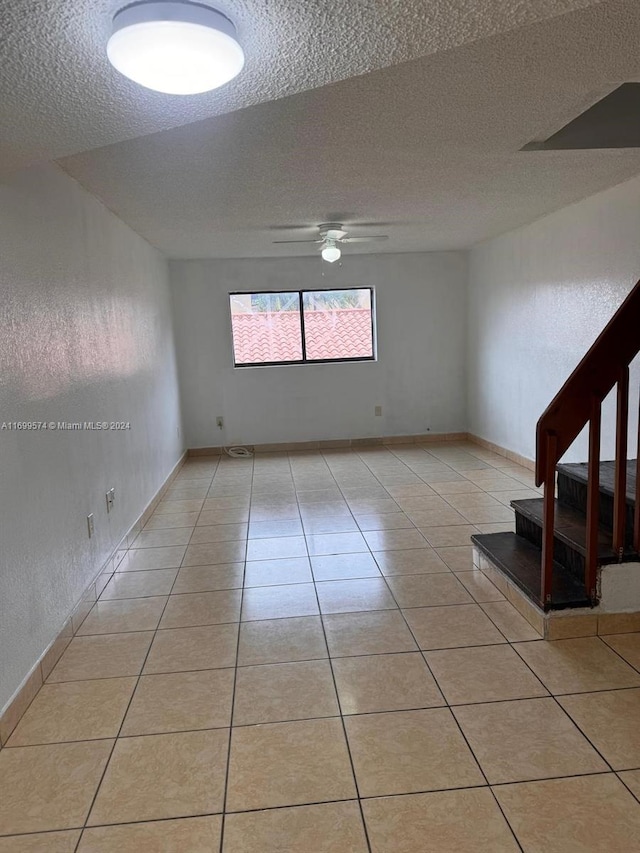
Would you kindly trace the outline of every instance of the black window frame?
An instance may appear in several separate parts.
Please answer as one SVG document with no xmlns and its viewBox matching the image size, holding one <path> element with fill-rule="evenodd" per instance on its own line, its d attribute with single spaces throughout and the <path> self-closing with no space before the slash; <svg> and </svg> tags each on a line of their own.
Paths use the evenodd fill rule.
<svg viewBox="0 0 640 853">
<path fill-rule="evenodd" d="M 377 361 L 376 316 L 375 289 L 371 286 L 351 286 L 353 287 L 309 288 L 297 290 L 269 290 L 257 291 L 253 290 L 229 292 L 229 306 L 231 325 L 233 360 L 233 367 L 239 369 L 257 367 L 326 364 L 368 362 Z M 260 362 L 250 362 L 236 363 L 235 350 L 233 340 L 233 315 L 231 311 L 231 298 L 235 296 L 256 295 L 274 295 L 284 293 L 298 294 L 301 337 L 302 359 L 297 360 Z M 304 307 L 304 293 L 311 293 L 357 291 L 368 290 L 370 294 L 371 314 L 371 331 L 372 355 L 349 358 L 311 359 L 306 358 L 306 345 Z"/>
</svg>

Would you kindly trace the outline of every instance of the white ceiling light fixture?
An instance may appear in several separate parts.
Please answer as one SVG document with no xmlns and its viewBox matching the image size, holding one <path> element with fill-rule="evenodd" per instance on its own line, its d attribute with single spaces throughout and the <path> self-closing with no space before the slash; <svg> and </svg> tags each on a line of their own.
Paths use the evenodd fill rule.
<svg viewBox="0 0 640 853">
<path fill-rule="evenodd" d="M 341 256 L 341 249 L 337 246 L 333 240 L 327 238 L 321 252 L 322 258 L 329 263 L 333 263 L 339 260 Z"/>
<path fill-rule="evenodd" d="M 321 258 L 330 263 L 334 263 L 340 259 L 342 254 L 341 245 L 349 243 L 361 243 L 387 241 L 388 235 L 366 235 L 349 237 L 347 232 L 340 223 L 326 223 L 316 227 L 319 233 L 317 239 L 287 240 L 275 240 L 273 244 L 285 244 L 300 243 L 315 244 L 321 246 Z M 290 226 L 306 228 L 308 226 Z"/>
<path fill-rule="evenodd" d="M 107 54 L 110 62 L 120 73 L 146 88 L 172 95 L 191 95 L 205 92 L 221 87 L 239 74 L 244 64 L 244 52 L 237 40 L 235 27 L 229 19 L 213 8 L 193 2 L 157 0 L 144 0 L 117 11 L 113 21 L 113 33 L 107 45 Z"/>
</svg>

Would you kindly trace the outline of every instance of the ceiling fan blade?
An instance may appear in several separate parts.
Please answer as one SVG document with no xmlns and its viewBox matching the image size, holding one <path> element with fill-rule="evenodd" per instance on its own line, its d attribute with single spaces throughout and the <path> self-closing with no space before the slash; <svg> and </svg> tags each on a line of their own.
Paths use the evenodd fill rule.
<svg viewBox="0 0 640 853">
<path fill-rule="evenodd" d="M 388 239 L 388 235 L 374 235 L 370 236 L 363 236 L 347 237 L 339 242 L 345 243 L 368 242 L 377 242 L 384 241 Z"/>
<path fill-rule="evenodd" d="M 299 223 L 295 224 L 276 224 L 267 226 L 267 230 L 272 231 L 298 231 L 302 230 L 313 231 L 317 231 L 317 226 L 313 224 L 304 224 Z"/>
<path fill-rule="evenodd" d="M 374 221 L 364 221 L 353 219 L 345 219 L 340 221 L 342 221 L 345 228 L 351 229 L 356 228 L 360 229 L 365 228 L 378 228 L 395 226 L 409 223 L 398 220 L 394 221 L 384 221 L 380 220 Z"/>
<path fill-rule="evenodd" d="M 323 240 L 277 240 L 275 241 L 271 241 L 275 244 L 289 244 L 293 243 L 304 244 L 304 243 L 309 244 L 316 244 L 324 242 Z"/>
</svg>

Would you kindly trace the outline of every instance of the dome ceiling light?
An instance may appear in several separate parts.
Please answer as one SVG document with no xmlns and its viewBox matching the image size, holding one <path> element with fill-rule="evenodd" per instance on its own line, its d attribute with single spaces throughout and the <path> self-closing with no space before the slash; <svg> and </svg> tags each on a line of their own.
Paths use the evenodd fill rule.
<svg viewBox="0 0 640 853">
<path fill-rule="evenodd" d="M 133 81 L 149 89 L 173 95 L 191 95 L 206 92 L 221 87 L 239 74 L 244 64 L 244 51 L 237 40 L 235 27 L 229 19 L 211 7 L 191 2 L 165 2 L 161 0 L 146 0 L 123 8 L 113 18 L 113 33 L 107 44 L 107 55 L 114 68 Z"/>
<path fill-rule="evenodd" d="M 333 239 L 327 238 L 321 252 L 322 258 L 329 263 L 333 263 L 341 258 L 341 251 Z"/>
</svg>

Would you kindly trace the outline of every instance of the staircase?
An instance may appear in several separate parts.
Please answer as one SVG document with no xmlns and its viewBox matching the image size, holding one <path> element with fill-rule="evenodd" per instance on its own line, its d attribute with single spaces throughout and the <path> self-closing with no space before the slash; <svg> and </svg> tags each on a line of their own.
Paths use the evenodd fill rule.
<svg viewBox="0 0 640 853">
<path fill-rule="evenodd" d="M 598 604 L 598 570 L 606 564 L 637 560 L 640 550 L 640 460 L 628 460 L 629 398 L 630 364 L 640 351 L 640 286 L 638 282 L 537 422 L 535 484 L 544 486 L 544 498 L 511 502 L 516 516 L 516 532 L 472 536 L 473 543 L 496 568 L 509 578 L 535 603 L 547 611 Z M 617 395 L 615 461 L 600 461 L 602 403 L 615 386 Z M 558 464 L 586 425 L 589 429 L 589 461 L 581 464 Z M 640 412 L 638 418 L 638 445 L 640 449 Z"/>
<path fill-rule="evenodd" d="M 516 532 L 472 535 L 472 541 L 483 554 L 524 592 L 536 604 L 544 610 L 591 606 L 597 597 L 587 586 L 587 502 L 589 471 L 587 463 L 557 465 L 557 498 L 554 502 L 555 527 L 553 545 L 553 584 L 550 602 L 545 602 L 542 592 L 542 577 L 541 573 L 544 509 L 544 498 L 512 501 L 511 505 L 515 512 Z M 600 486 L 597 549 L 597 567 L 621 561 L 613 546 L 614 492 L 615 462 L 600 462 L 599 475 Z M 637 465 L 637 460 L 628 460 L 627 465 L 627 477 L 625 541 L 622 561 L 632 561 L 640 558 L 634 547 Z"/>
</svg>

